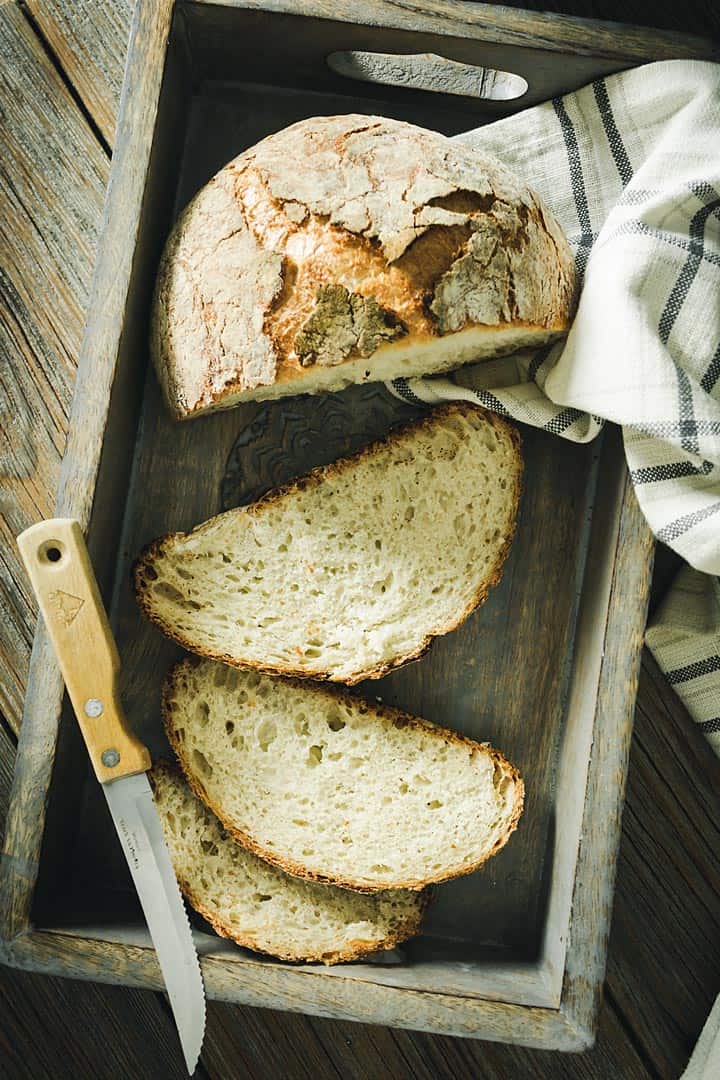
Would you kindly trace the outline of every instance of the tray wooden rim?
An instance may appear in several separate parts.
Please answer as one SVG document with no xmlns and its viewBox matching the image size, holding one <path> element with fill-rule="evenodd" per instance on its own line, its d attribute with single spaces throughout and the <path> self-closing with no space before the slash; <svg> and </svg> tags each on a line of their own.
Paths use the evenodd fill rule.
<svg viewBox="0 0 720 1080">
<path fill-rule="evenodd" d="M 323 982 L 323 972 L 298 971 L 287 967 L 205 957 L 202 964 L 210 998 L 302 1010 L 310 1000 L 318 1014 L 576 1051 L 591 1046 L 603 974 L 624 791 L 607 782 L 611 776 L 625 778 L 654 544 L 625 475 L 615 547 L 607 626 L 624 625 L 624 634 L 605 639 L 587 784 L 562 993 L 556 1009 L 363 983 L 362 995 L 352 995 L 353 974 L 328 980 L 324 1001 L 306 991 L 308 975 L 315 979 L 314 989 Z M 131 252 L 123 237 L 135 234 L 142 207 L 174 0 L 151 0 L 136 8 L 118 124 L 118 136 L 104 215 L 103 228 L 56 506 L 57 515 L 77 517 L 86 529 L 90 520 L 124 311 L 132 271 Z M 47 795 L 50 786 L 63 688 L 43 626 L 37 627 L 0 874 L 0 960 L 28 970 L 156 988 L 162 986 L 153 950 L 33 929 L 29 914 L 37 878 Z M 462 5 L 462 13 L 446 0 L 425 0 L 423 20 L 434 20 L 433 29 L 488 37 L 487 20 L 501 11 L 494 34 L 533 34 L 545 16 L 515 11 L 508 27 L 508 11 L 478 4 Z M 357 22 L 350 1 L 305 0 L 301 12 Z M 407 27 L 409 7 L 374 0 L 365 6 L 388 26 Z M 225 0 L 224 5 L 300 12 L 286 0 Z M 661 47 L 674 38 L 676 49 L 689 48 L 684 37 L 643 31 L 645 41 L 654 36 Z M 569 21 L 582 24 L 586 46 L 596 30 L 582 19 Z M 598 45 L 608 41 L 606 24 L 597 29 Z M 627 595 L 637 598 L 635 610 L 627 612 Z M 567 50 L 576 50 L 566 34 L 562 39 Z M 623 54 L 630 63 L 638 54 Z"/>
<path fill-rule="evenodd" d="M 355 14 L 352 4 L 330 0 L 175 0 L 180 8 L 187 2 L 200 6 L 234 7 L 316 17 L 351 22 L 474 38 L 482 41 L 620 60 L 635 63 L 678 58 L 679 54 L 688 59 L 717 59 L 720 49 L 715 42 L 696 35 L 605 20 L 598 20 L 569 15 L 531 11 L 465 0 L 364 0 L 361 19 Z"/>
</svg>

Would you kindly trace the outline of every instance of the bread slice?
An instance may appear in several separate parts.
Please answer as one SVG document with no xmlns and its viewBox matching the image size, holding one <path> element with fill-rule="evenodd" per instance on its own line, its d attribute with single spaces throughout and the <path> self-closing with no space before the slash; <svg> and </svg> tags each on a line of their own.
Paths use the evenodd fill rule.
<svg viewBox="0 0 720 1080">
<path fill-rule="evenodd" d="M 304 119 L 241 153 L 200 190 L 180 216 L 167 242 L 158 273 L 152 316 L 151 353 L 169 409 L 183 419 L 244 401 L 341 389 L 350 384 L 435 373 L 530 346 L 537 348 L 568 333 L 574 309 L 576 276 L 571 248 L 551 212 L 521 179 L 479 149 L 399 120 L 353 114 Z"/>
<path fill-rule="evenodd" d="M 251 505 L 219 515 L 188 533 L 161 537 L 142 552 L 134 568 L 135 591 L 142 610 L 160 629 L 192 652 L 268 673 L 354 683 L 379 676 L 423 653 L 434 637 L 456 628 L 484 598 L 498 579 L 513 536 L 521 486 L 522 463 L 518 431 L 496 416 L 464 401 L 444 406 L 355 455 L 316 470 Z"/>
<path fill-rule="evenodd" d="M 373 705 L 320 684 L 269 677 L 233 669 L 222 664 L 188 658 L 170 670 L 164 685 L 162 709 L 167 734 L 190 785 L 236 840 L 288 873 L 357 890 L 415 889 L 471 872 L 504 846 L 517 824 L 523 805 L 524 785 L 517 771 L 498 750 L 394 709 Z"/>
<path fill-rule="evenodd" d="M 367 896 L 334 887 L 299 881 L 254 855 L 229 837 L 213 814 L 196 799 L 178 771 L 163 761 L 153 766 L 150 777 L 160 818 L 180 887 L 190 904 L 209 922 L 219 934 L 245 947 L 291 961 L 321 961 L 327 964 L 356 959 L 376 951 L 391 948 L 418 932 L 428 895 L 404 891 L 387 891 Z"/>
</svg>

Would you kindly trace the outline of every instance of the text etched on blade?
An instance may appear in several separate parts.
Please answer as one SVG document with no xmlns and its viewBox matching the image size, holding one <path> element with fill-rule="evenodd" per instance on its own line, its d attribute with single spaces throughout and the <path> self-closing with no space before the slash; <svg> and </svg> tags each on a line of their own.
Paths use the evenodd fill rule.
<svg viewBox="0 0 720 1080">
<path fill-rule="evenodd" d="M 130 828 L 126 824 L 125 820 L 121 818 L 116 820 L 117 827 L 125 841 L 127 848 L 127 854 L 134 868 L 138 869 L 140 864 L 134 834 Z"/>
</svg>

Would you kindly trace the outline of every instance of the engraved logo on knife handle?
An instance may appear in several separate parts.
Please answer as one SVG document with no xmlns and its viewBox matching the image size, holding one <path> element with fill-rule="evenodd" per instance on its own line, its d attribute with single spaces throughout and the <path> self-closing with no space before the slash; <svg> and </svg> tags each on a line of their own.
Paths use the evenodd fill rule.
<svg viewBox="0 0 720 1080">
<path fill-rule="evenodd" d="M 67 627 L 71 625 L 81 609 L 84 603 L 83 599 L 60 589 L 56 589 L 48 595 L 51 606 L 55 614 L 63 623 Z"/>
</svg>

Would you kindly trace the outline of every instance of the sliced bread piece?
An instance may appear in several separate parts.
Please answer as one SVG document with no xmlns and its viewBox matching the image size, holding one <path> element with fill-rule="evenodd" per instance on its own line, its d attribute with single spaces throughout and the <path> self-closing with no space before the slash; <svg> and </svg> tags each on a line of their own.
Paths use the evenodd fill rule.
<svg viewBox="0 0 720 1080">
<path fill-rule="evenodd" d="M 498 750 L 397 710 L 368 703 L 322 685 L 240 671 L 218 663 L 187 658 L 170 670 L 164 685 L 162 709 L 167 734 L 191 787 L 240 843 L 292 874 L 357 890 L 416 889 L 473 871 L 504 846 L 517 824 L 523 805 L 524 785 L 517 771 Z"/>
<path fill-rule="evenodd" d="M 248 948 L 291 961 L 321 961 L 327 964 L 356 959 L 378 950 L 389 949 L 418 932 L 428 895 L 404 891 L 386 891 L 369 897 L 338 888 L 300 881 L 255 856 L 227 835 L 214 815 L 194 796 L 178 770 L 160 761 L 150 774 L 157 807 L 180 887 L 191 905 L 214 927 L 218 934 Z"/>
<path fill-rule="evenodd" d="M 521 487 L 522 460 L 517 429 L 479 407 L 465 402 L 445 405 L 356 454 L 316 470 L 251 505 L 219 515 L 187 533 L 159 538 L 143 551 L 134 567 L 134 586 L 142 610 L 160 629 L 191 651 L 256 671 L 353 683 L 378 676 L 424 653 L 433 638 L 457 627 L 487 595 L 489 588 L 497 582 L 513 535 Z"/>
</svg>

